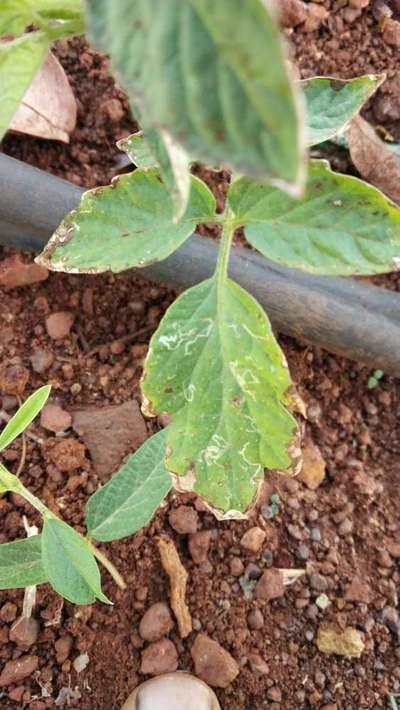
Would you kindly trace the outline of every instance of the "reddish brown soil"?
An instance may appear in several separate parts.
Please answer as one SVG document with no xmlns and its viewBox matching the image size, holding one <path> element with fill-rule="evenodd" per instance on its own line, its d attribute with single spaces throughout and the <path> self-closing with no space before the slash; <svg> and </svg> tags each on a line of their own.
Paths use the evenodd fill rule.
<svg viewBox="0 0 400 710">
<path fill-rule="evenodd" d="M 40 623 L 40 635 L 28 653 L 38 657 L 38 674 L 0 690 L 0 706 L 5 710 L 28 707 L 35 710 L 54 707 L 61 687 L 78 688 L 81 697 L 68 706 L 77 710 L 118 710 L 129 691 L 145 678 L 139 671 L 142 642 L 138 634 L 138 623 L 151 602 L 168 600 L 168 582 L 161 568 L 155 541 L 163 531 L 173 538 L 189 575 L 188 602 L 196 631 L 182 643 L 175 629 L 169 636 L 178 650 L 180 670 L 192 669 L 190 650 L 197 630 L 203 630 L 233 654 L 240 665 L 240 674 L 229 688 L 217 692 L 224 710 L 286 709 L 354 710 L 389 707 L 388 692 L 400 692 L 400 652 L 398 636 L 383 622 L 382 609 L 398 606 L 399 561 L 383 552 L 389 541 L 399 541 L 400 386 L 397 381 L 384 377 L 373 391 L 367 388 L 369 373 L 364 367 L 282 337 L 293 377 L 309 410 L 308 430 L 327 462 L 327 477 L 317 491 L 310 491 L 300 481 L 269 477 L 264 496 L 279 492 L 281 512 L 271 520 L 265 520 L 257 510 L 249 521 L 220 523 L 208 512 L 199 512 L 201 528 L 213 530 L 208 562 L 196 566 L 189 555 L 186 535 L 177 535 L 168 524 L 168 511 L 179 504 L 198 505 L 192 497 L 171 495 L 150 526 L 130 538 L 104 547 L 129 584 L 121 593 L 107 574 L 103 575 L 104 591 L 115 603 L 112 608 L 99 604 L 82 608 L 61 601 L 47 586 L 40 587 L 35 615 Z M 77 405 L 119 403 L 140 395 L 138 385 L 147 336 L 132 339 L 123 352 L 115 355 L 109 346 L 117 338 L 147 326 L 154 327 L 174 295 L 164 289 L 122 276 L 80 277 L 52 274 L 45 283 L 0 294 L 0 361 L 25 365 L 30 373 L 27 391 L 51 381 L 54 398 L 70 411 Z M 115 172 L 115 140 L 132 127 L 124 97 L 107 75 L 104 61 L 79 42 L 58 49 L 80 101 L 79 124 L 69 147 L 25 137 L 7 137 L 4 150 L 85 186 L 108 182 Z M 292 36 L 303 72 L 345 75 L 394 68 L 394 51 L 385 46 L 368 10 L 339 34 L 333 21 L 345 3 L 326 1 L 332 19 L 313 34 Z M 79 530 L 83 530 L 84 503 L 99 483 L 92 464 L 70 474 L 61 474 L 48 458 L 46 447 L 30 440 L 22 478 L 26 485 Z M 307 574 L 273 602 L 246 599 L 237 578 L 231 575 L 230 560 L 237 556 L 255 577 L 268 566 L 307 569 Z M 352 626 L 363 632 L 366 649 L 359 660 L 320 654 L 315 643 L 318 628 L 327 622 L 341 628 Z M 8 638 L 13 615 L 20 613 L 23 592 L 0 592 L 0 662 L 17 658 L 24 652 Z M 23 535 L 22 514 L 39 523 L 30 507 L 13 495 L 0 499 L 1 543 Z M 70 336 L 54 344 L 44 329 L 47 313 L 70 309 L 77 315 Z M 268 532 L 261 554 L 246 554 L 238 544 L 243 532 L 256 523 Z M 30 354 L 41 347 L 54 354 L 54 363 L 41 377 L 31 369 Z M 344 601 L 345 590 L 354 576 L 360 577 L 364 593 L 370 591 L 369 603 Z M 320 572 L 319 585 L 333 603 L 323 612 L 314 602 L 321 592 L 311 585 L 311 573 Z M 68 634 L 73 644 L 67 660 L 57 664 L 55 642 Z M 102 104 L 117 97 L 126 113 L 114 124 Z M 257 632 L 248 627 L 248 613 L 258 607 L 264 615 L 264 626 Z M 269 668 L 262 676 L 250 670 L 249 655 L 258 652 Z M 4 458 L 14 471 L 20 458 L 20 442 L 16 442 Z M 89 655 L 89 666 L 78 675 L 71 662 L 83 651 Z M 51 437 L 37 422 L 33 430 L 44 442 Z M 93 314 L 82 304 L 88 301 L 88 288 L 93 298 Z M 86 353 L 101 343 L 110 343 L 92 356 Z M 149 434 L 157 424 L 148 424 Z"/>
</svg>

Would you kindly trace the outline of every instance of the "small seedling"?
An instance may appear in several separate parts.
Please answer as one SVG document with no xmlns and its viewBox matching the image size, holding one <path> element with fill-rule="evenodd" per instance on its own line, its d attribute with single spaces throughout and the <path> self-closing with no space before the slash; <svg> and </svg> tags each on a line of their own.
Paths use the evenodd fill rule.
<svg viewBox="0 0 400 710">
<path fill-rule="evenodd" d="M 375 369 L 369 378 L 367 384 L 368 389 L 372 389 L 376 387 L 379 383 L 384 374 L 385 373 L 381 370 L 379 369 Z"/>
<path fill-rule="evenodd" d="M 0 589 L 16 588 L 20 587 L 33 589 L 36 585 L 47 582 L 62 596 L 77 604 L 90 604 L 97 598 L 106 603 L 111 603 L 101 590 L 100 575 L 96 559 L 104 566 L 121 588 L 125 588 L 124 581 L 107 557 L 93 544 L 93 540 L 102 541 L 114 540 L 131 534 L 147 523 L 171 487 L 171 479 L 164 466 L 165 436 L 164 431 L 150 438 L 126 463 L 108 483 L 96 491 L 88 501 L 86 509 L 86 524 L 88 532 L 85 538 L 47 508 L 42 501 L 31 493 L 20 480 L 0 463 L 0 493 L 12 492 L 19 494 L 41 514 L 43 523 L 41 533 L 0 545 Z M 30 424 L 43 407 L 50 393 L 50 385 L 41 388 L 28 398 L 0 434 L 0 452 L 10 445 Z M 25 617 L 30 617 L 32 605 L 32 591 L 26 597 Z"/>
</svg>

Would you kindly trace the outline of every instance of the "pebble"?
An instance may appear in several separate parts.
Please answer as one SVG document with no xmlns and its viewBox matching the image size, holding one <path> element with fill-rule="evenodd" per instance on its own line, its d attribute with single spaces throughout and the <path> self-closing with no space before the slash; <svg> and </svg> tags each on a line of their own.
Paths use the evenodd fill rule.
<svg viewBox="0 0 400 710">
<path fill-rule="evenodd" d="M 56 440 L 55 445 L 50 448 L 48 454 L 51 460 L 60 471 L 66 472 L 70 472 L 80 467 L 85 467 L 87 460 L 85 456 L 85 446 L 73 438 L 64 438 L 66 439 Z"/>
<path fill-rule="evenodd" d="M 354 601 L 363 603 L 368 604 L 372 601 L 372 594 L 370 586 L 364 581 L 358 577 L 354 577 L 353 579 L 345 591 L 344 598 L 348 601 Z"/>
<path fill-rule="evenodd" d="M 294 27 L 304 22 L 307 16 L 307 5 L 300 0 L 279 0 L 277 7 L 281 26 L 288 28 Z"/>
<path fill-rule="evenodd" d="M 36 643 L 38 636 L 40 627 L 38 621 L 32 617 L 26 618 L 28 617 L 20 616 L 11 627 L 9 636 L 10 640 L 18 644 L 27 648 Z"/>
<path fill-rule="evenodd" d="M 5 394 L 15 396 L 22 396 L 23 393 L 29 380 L 29 372 L 26 368 L 19 365 L 14 365 L 7 367 L 2 367 L 0 371 L 0 391 Z"/>
<path fill-rule="evenodd" d="M 193 560 L 196 564 L 200 564 L 206 560 L 211 542 L 212 531 L 206 530 L 189 534 L 188 543 L 189 551 Z"/>
<path fill-rule="evenodd" d="M 272 687 L 268 689 L 266 694 L 268 699 L 273 701 L 274 702 L 281 703 L 282 699 L 282 693 L 281 689 L 277 686 L 272 686 Z"/>
<path fill-rule="evenodd" d="M 54 357 L 52 353 L 42 349 L 34 350 L 30 358 L 31 363 L 34 371 L 39 374 L 42 374 L 50 368 L 54 361 Z"/>
<path fill-rule="evenodd" d="M 20 255 L 13 255 L 5 259 L 0 262 L 0 286 L 13 289 L 34 284 L 47 279 L 49 273 L 47 269 L 33 262 L 26 262 L 22 261 Z"/>
<path fill-rule="evenodd" d="M 316 643 L 319 650 L 323 653 L 344 656 L 349 658 L 354 657 L 359 658 L 364 650 L 365 646 L 361 634 L 357 629 L 350 627 L 345 628 L 343 631 L 337 631 L 336 629 L 327 627 L 323 628 L 319 627 Z"/>
<path fill-rule="evenodd" d="M 142 651 L 140 673 L 155 675 L 176 671 L 178 664 L 178 656 L 176 648 L 172 641 L 168 639 L 163 639 L 150 644 Z"/>
<path fill-rule="evenodd" d="M 318 527 L 314 527 L 310 529 L 311 540 L 314 542 L 321 542 L 322 538 L 320 529 Z"/>
<path fill-rule="evenodd" d="M 265 570 L 256 585 L 255 592 L 256 597 L 268 601 L 283 596 L 285 589 L 281 572 L 275 568 L 270 568 Z"/>
<path fill-rule="evenodd" d="M 319 573 L 315 572 L 310 575 L 310 584 L 313 589 L 319 592 L 325 592 L 328 588 L 328 582 L 326 578 Z"/>
<path fill-rule="evenodd" d="M 253 630 L 258 630 L 264 627 L 264 617 L 261 611 L 257 607 L 256 609 L 251 610 L 247 616 L 247 623 L 249 628 Z"/>
<path fill-rule="evenodd" d="M 309 559 L 310 553 L 310 548 L 305 544 L 301 544 L 297 549 L 296 554 L 297 558 L 302 561 L 305 561 Z"/>
<path fill-rule="evenodd" d="M 173 627 L 173 621 L 170 610 L 167 604 L 163 602 L 159 602 L 154 604 L 146 611 L 139 624 L 139 631 L 140 635 L 144 640 L 152 642 L 161 640 L 165 636 L 169 634 Z"/>
<path fill-rule="evenodd" d="M 394 542 L 395 541 L 387 543 L 387 550 L 392 557 L 396 558 L 400 558 L 400 543 Z"/>
<path fill-rule="evenodd" d="M 54 644 L 56 655 L 57 664 L 61 665 L 67 660 L 71 652 L 73 645 L 73 639 L 71 635 L 66 635 L 57 639 Z"/>
<path fill-rule="evenodd" d="M 257 653 L 249 653 L 248 658 L 252 672 L 260 674 L 265 675 L 269 674 L 269 668 L 267 664 L 261 656 Z"/>
<path fill-rule="evenodd" d="M 325 477 L 326 467 L 326 463 L 319 448 L 311 439 L 307 439 L 303 448 L 303 462 L 302 469 L 298 477 L 309 489 L 316 490 L 322 483 Z M 310 2 L 309 7 L 314 4 Z"/>
<path fill-rule="evenodd" d="M 254 554 L 259 552 L 262 546 L 266 536 L 266 532 L 259 527 L 255 526 L 246 531 L 242 537 L 240 541 L 240 545 L 246 550 Z"/>
<path fill-rule="evenodd" d="M 49 403 L 45 405 L 41 412 L 40 422 L 42 427 L 49 431 L 56 432 L 63 432 L 72 426 L 72 416 L 58 405 Z"/>
<path fill-rule="evenodd" d="M 383 23 L 383 41 L 392 46 L 400 47 L 400 22 L 397 21 L 390 18 L 386 18 Z"/>
<path fill-rule="evenodd" d="M 239 577 L 243 574 L 244 570 L 244 566 L 242 560 L 238 557 L 232 557 L 229 564 L 230 566 L 230 572 L 232 576 Z"/>
<path fill-rule="evenodd" d="M 169 523 L 174 530 L 180 534 L 185 534 L 194 533 L 197 531 L 198 523 L 198 514 L 191 506 L 182 505 L 173 509 L 169 514 Z"/>
<path fill-rule="evenodd" d="M 7 662 L 4 667 L 0 675 L 0 687 L 2 687 L 16 683 L 23 679 L 32 675 L 37 670 L 39 662 L 38 656 L 34 655 L 21 655 L 18 659 Z"/>
<path fill-rule="evenodd" d="M 45 323 L 48 335 L 53 339 L 62 339 L 68 336 L 71 330 L 74 320 L 74 314 L 67 311 L 62 311 L 51 314 L 47 317 Z"/>
<path fill-rule="evenodd" d="M 195 668 L 195 674 L 200 678 L 213 687 L 227 688 L 239 673 L 239 667 L 237 663 L 230 653 L 223 648 L 215 641 L 205 634 L 199 632 L 191 649 L 191 653 Z"/>
<path fill-rule="evenodd" d="M 340 536 L 345 536 L 349 534 L 353 531 L 353 523 L 349 518 L 345 518 L 340 524 L 338 527 L 338 532 Z"/>
<path fill-rule="evenodd" d="M 17 611 L 17 605 L 12 602 L 7 602 L 1 607 L 0 614 L 0 619 L 6 623 L 14 621 L 16 619 Z"/>
<path fill-rule="evenodd" d="M 382 620 L 385 625 L 396 635 L 400 638 L 400 619 L 398 611 L 394 607 L 386 606 L 382 611 Z"/>
</svg>

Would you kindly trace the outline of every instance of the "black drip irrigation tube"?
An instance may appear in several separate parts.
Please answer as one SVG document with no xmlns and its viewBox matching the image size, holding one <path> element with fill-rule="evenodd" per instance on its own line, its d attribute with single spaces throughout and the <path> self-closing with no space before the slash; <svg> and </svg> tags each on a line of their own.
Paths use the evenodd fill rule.
<svg viewBox="0 0 400 710">
<path fill-rule="evenodd" d="M 389 374 L 400 375 L 400 294 L 349 278 L 318 277 L 276 264 L 249 250 L 233 247 L 229 267 L 230 276 L 250 292 L 264 307 L 277 331 L 304 340 L 333 352 L 364 363 L 372 368 L 378 368 Z M 79 204 L 83 190 L 70 183 L 0 153 L 0 243 L 35 252 L 41 250 L 65 215 Z M 218 246 L 213 240 L 197 236 L 192 237 L 169 258 L 143 269 L 132 269 L 132 275 L 146 278 L 179 290 L 195 284 L 212 275 L 216 260 Z"/>
</svg>

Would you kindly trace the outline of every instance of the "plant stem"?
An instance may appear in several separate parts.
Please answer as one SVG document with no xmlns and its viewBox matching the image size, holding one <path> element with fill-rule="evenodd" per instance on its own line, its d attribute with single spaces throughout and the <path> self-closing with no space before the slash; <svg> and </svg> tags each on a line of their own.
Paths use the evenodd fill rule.
<svg viewBox="0 0 400 710">
<path fill-rule="evenodd" d="M 118 587 L 124 590 L 128 587 L 124 580 L 122 576 L 113 564 L 104 553 L 103 553 L 97 548 L 89 541 L 88 542 L 89 546 L 93 554 L 104 567 L 105 567 L 116 583 Z"/>
<path fill-rule="evenodd" d="M 225 280 L 227 276 L 228 264 L 232 240 L 235 228 L 230 220 L 230 215 L 227 213 L 222 222 L 222 230 L 220 242 L 218 258 L 216 268 L 216 273 L 219 283 Z"/>
</svg>

